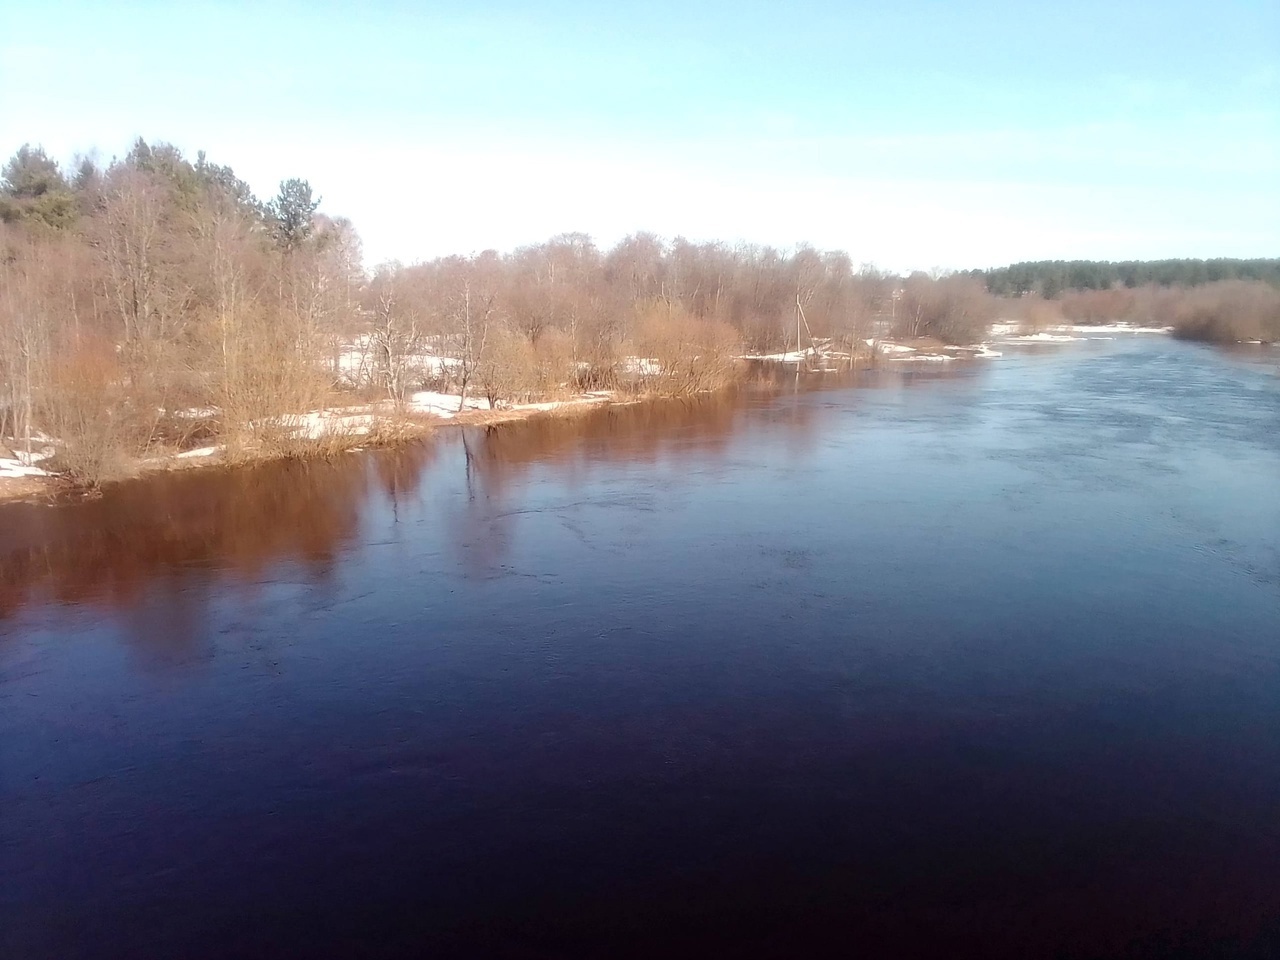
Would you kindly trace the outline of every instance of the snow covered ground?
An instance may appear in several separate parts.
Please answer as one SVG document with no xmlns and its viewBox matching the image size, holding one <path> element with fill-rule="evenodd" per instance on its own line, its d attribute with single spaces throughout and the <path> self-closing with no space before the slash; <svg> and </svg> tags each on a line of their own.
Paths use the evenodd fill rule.
<svg viewBox="0 0 1280 960">
<path fill-rule="evenodd" d="M 363 412 L 355 413 L 338 410 L 320 410 L 297 415 L 292 415 L 280 418 L 279 425 L 288 428 L 295 436 L 316 439 L 337 435 L 348 435 L 352 436 L 365 435 L 371 432 L 378 419 L 371 414 Z"/>
<path fill-rule="evenodd" d="M 38 466 L 24 463 L 21 458 L 0 458 L 0 478 L 42 477 L 51 475 Z"/>
<path fill-rule="evenodd" d="M 621 369 L 624 373 L 641 376 L 659 376 L 662 372 L 662 367 L 659 361 L 651 358 L 627 357 L 621 362 Z"/>
<path fill-rule="evenodd" d="M 345 345 L 337 357 L 337 370 L 344 380 L 352 386 L 365 386 L 377 382 L 379 369 L 378 348 L 369 336 L 363 336 Z M 420 352 L 406 355 L 402 360 L 405 372 L 411 376 L 423 380 L 436 380 L 446 378 L 461 365 L 461 361 L 455 358 L 443 356 L 430 352 Z"/>
<path fill-rule="evenodd" d="M 13 451 L 14 457 L 0 457 L 0 478 L 44 477 L 52 475 L 38 465 L 51 456 L 51 451 L 32 451 L 29 455 L 23 450 Z"/>
<path fill-rule="evenodd" d="M 408 406 L 412 411 L 430 414 L 447 419 L 455 417 L 462 409 L 473 410 L 488 409 L 489 403 L 483 398 L 469 396 L 463 406 L 460 395 L 429 391 L 420 391 L 412 394 L 408 399 Z"/>
</svg>

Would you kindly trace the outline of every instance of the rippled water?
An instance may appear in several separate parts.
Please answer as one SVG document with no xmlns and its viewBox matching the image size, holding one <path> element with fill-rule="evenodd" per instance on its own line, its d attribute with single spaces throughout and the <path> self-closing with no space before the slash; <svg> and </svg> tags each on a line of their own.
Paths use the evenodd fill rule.
<svg viewBox="0 0 1280 960">
<path fill-rule="evenodd" d="M 726 396 L 442 434 L 430 444 L 328 463 L 177 476 L 116 488 L 98 502 L 0 509 L 0 955 L 7 957 L 440 956 L 804 955 L 941 956 L 1274 956 L 1280 933 L 1280 357 L 1259 351 L 1232 355 L 1154 337 L 1015 351 L 988 363 L 798 384 L 785 380 Z"/>
</svg>

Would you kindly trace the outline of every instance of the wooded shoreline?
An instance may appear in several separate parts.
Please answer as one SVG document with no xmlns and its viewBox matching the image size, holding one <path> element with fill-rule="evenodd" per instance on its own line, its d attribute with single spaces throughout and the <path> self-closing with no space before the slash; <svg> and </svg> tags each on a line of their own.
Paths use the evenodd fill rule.
<svg viewBox="0 0 1280 960">
<path fill-rule="evenodd" d="M 0 485 L 31 490 L 47 472 L 86 489 L 171 461 L 216 456 L 228 462 L 328 454 L 428 430 L 433 419 L 508 419 L 571 404 L 648 395 L 685 396 L 715 390 L 740 378 L 743 357 L 878 357 L 881 343 L 922 359 L 943 350 L 976 352 L 997 317 L 1034 337 L 1063 324 L 1127 323 L 1212 342 L 1280 341 L 1280 261 L 1172 261 L 1162 264 L 1022 264 L 999 271 L 894 274 L 835 251 L 671 240 L 639 232 L 602 251 L 584 234 L 564 234 L 520 250 L 366 266 L 354 224 L 324 212 L 306 179 L 286 179 L 275 197 L 263 202 L 226 166 L 139 139 L 127 155 L 103 165 L 85 159 L 66 172 L 38 147 L 24 146 L 5 164 L 0 182 L 0 445 Z"/>
</svg>

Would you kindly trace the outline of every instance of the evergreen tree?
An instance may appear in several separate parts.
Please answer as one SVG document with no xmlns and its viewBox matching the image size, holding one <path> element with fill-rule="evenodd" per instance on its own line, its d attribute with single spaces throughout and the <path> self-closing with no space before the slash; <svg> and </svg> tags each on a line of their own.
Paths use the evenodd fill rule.
<svg viewBox="0 0 1280 960">
<path fill-rule="evenodd" d="M 279 195 L 270 203 L 268 210 L 277 244 L 287 253 L 297 249 L 310 237 L 313 231 L 313 217 L 320 202 L 319 198 L 313 199 L 312 188 L 307 180 L 292 178 L 281 183 Z"/>
<path fill-rule="evenodd" d="M 24 220 L 41 223 L 56 228 L 68 227 L 75 219 L 77 211 L 74 197 L 66 180 L 56 162 L 49 158 L 42 147 L 24 144 L 5 165 L 0 183 L 0 221 L 13 222 Z"/>
</svg>

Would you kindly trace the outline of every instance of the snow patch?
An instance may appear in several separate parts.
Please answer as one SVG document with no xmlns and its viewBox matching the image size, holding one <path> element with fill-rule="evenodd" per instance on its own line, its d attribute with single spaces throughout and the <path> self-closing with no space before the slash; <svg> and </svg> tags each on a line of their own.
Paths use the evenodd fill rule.
<svg viewBox="0 0 1280 960">
<path fill-rule="evenodd" d="M 1062 334 L 1053 334 L 1045 332 L 1041 332 L 1037 334 L 1008 336 L 1004 339 L 1010 342 L 1027 342 L 1058 343 L 1079 341 L 1085 338 Z"/>
<path fill-rule="evenodd" d="M 1032 334 L 1021 333 L 1027 327 L 1019 322 L 1003 321 L 991 325 L 991 335 L 1002 340 L 1033 342 L 1067 342 L 1086 338 L 1071 335 L 1076 334 L 1169 334 L 1174 329 L 1170 326 L 1139 326 L 1124 322 L 1105 324 L 1062 324 L 1050 326 L 1039 332 Z M 1087 339 L 1114 339 L 1113 336 L 1094 337 Z"/>
<path fill-rule="evenodd" d="M 1151 327 L 1136 326 L 1126 323 L 1118 323 L 1114 324 L 1088 325 L 1071 325 L 1054 329 L 1059 329 L 1075 333 L 1121 333 L 1144 334 L 1167 334 L 1172 332 L 1173 326 Z M 1114 339 L 1109 337 L 1103 339 Z"/>
<path fill-rule="evenodd" d="M 459 412 L 460 404 L 465 409 L 488 409 L 488 402 L 482 398 L 468 397 L 464 405 L 461 404 L 461 396 L 433 391 L 419 391 L 408 397 L 408 407 L 416 412 L 429 413 L 444 418 L 451 418 Z"/>
<path fill-rule="evenodd" d="M 355 386 L 368 385 L 376 382 L 382 366 L 379 345 L 366 335 L 357 338 L 344 346 L 337 356 L 337 371 L 347 381 Z M 421 380 L 440 379 L 450 375 L 462 365 L 462 360 L 425 351 L 405 355 L 400 359 L 404 369 L 410 376 Z"/>
<path fill-rule="evenodd" d="M 789 363 L 799 363 L 806 359 L 807 353 L 795 351 L 770 354 L 750 354 L 741 356 L 736 359 L 759 361 L 765 361 Z"/>
<path fill-rule="evenodd" d="M 378 420 L 375 416 L 368 414 L 349 414 L 338 411 L 321 410 L 303 414 L 282 416 L 276 421 L 279 425 L 287 428 L 296 436 L 315 439 L 338 435 L 367 435 L 372 431 Z"/>
<path fill-rule="evenodd" d="M 175 455 L 175 459 L 195 459 L 209 457 L 221 452 L 222 446 L 211 446 L 184 451 Z"/>
<path fill-rule="evenodd" d="M 0 478 L 44 477 L 52 474 L 31 462 L 27 462 L 24 455 L 20 454 L 14 458 L 0 458 Z"/>
<path fill-rule="evenodd" d="M 627 357 L 621 363 L 622 372 L 643 376 L 656 376 L 662 374 L 662 367 L 659 361 L 651 358 Z"/>
</svg>

